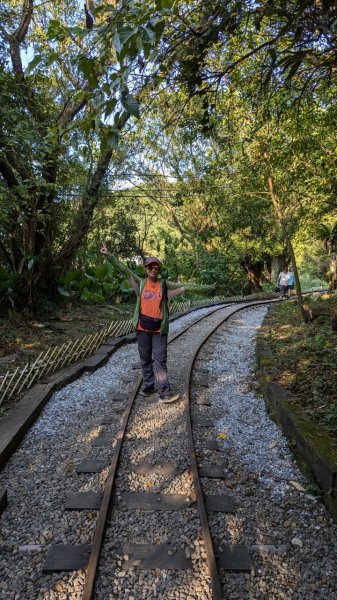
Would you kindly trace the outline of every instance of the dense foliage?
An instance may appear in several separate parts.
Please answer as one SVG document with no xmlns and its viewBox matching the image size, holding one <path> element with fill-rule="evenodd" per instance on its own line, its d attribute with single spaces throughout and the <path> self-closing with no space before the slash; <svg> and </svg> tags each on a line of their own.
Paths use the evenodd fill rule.
<svg viewBox="0 0 337 600">
<path fill-rule="evenodd" d="M 217 293 L 248 293 L 272 288 L 276 272 L 286 263 L 298 264 L 301 276 L 325 279 L 333 289 L 337 286 L 336 235 L 337 186 L 336 169 L 336 8 L 334 2 L 277 2 L 156 0 L 144 2 L 87 1 L 84 8 L 75 0 L 36 1 L 12 0 L 0 5 L 0 303 L 2 310 L 22 308 L 28 304 L 33 311 L 41 299 L 73 296 L 92 301 L 107 299 L 118 293 L 127 296 L 127 288 L 108 265 L 103 265 L 98 249 L 103 239 L 122 260 L 139 260 L 150 252 L 163 258 L 169 278 L 217 284 Z"/>
</svg>

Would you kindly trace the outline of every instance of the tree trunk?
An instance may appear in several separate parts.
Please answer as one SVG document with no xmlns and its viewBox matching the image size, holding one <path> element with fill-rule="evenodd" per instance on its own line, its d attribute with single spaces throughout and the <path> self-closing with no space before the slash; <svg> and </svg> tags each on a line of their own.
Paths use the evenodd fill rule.
<svg viewBox="0 0 337 600">
<path fill-rule="evenodd" d="M 89 229 L 92 219 L 93 213 L 98 201 L 98 195 L 100 186 L 109 166 L 112 154 L 112 150 L 108 150 L 101 155 L 96 168 L 95 172 L 92 177 L 83 196 L 81 206 L 70 228 L 68 238 L 66 242 L 58 253 L 53 262 L 56 267 L 62 272 L 68 270 L 74 258 L 76 253 Z"/>
<path fill-rule="evenodd" d="M 256 293 L 261 290 L 261 278 L 263 271 L 264 267 L 264 263 L 261 261 L 252 262 L 250 255 L 246 255 L 244 259 L 241 264 L 247 275 L 248 285 L 248 293 Z"/>
<path fill-rule="evenodd" d="M 288 233 L 283 215 L 282 210 L 275 193 L 274 190 L 272 177 L 269 171 L 269 165 L 267 165 L 268 173 L 268 185 L 271 198 L 275 211 L 277 217 L 287 244 L 293 268 L 295 281 L 296 293 L 299 306 L 304 322 L 308 321 L 307 320 L 307 314 L 303 304 L 303 300 L 295 255 L 291 241 L 291 239 Z"/>
<path fill-rule="evenodd" d="M 267 256 L 265 259 L 265 267 L 268 273 L 268 277 L 271 282 L 272 270 L 272 266 L 273 260 L 271 256 Z"/>
<path fill-rule="evenodd" d="M 337 286 L 337 260 L 336 255 L 335 253 L 331 253 L 329 258 L 330 258 L 329 270 L 328 275 L 329 273 L 329 291 L 333 291 L 336 290 Z"/>
</svg>

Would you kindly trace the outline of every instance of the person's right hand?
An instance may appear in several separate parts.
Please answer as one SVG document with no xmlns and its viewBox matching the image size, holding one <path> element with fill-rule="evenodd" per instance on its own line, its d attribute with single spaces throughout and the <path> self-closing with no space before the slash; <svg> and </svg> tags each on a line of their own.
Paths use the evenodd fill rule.
<svg viewBox="0 0 337 600">
<path fill-rule="evenodd" d="M 107 246 L 105 242 L 103 242 L 100 251 L 103 255 L 107 255 L 109 252 Z"/>
</svg>

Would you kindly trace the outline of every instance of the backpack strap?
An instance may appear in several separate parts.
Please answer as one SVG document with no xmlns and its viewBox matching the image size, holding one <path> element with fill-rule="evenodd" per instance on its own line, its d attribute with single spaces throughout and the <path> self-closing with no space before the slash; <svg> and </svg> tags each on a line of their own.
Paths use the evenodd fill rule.
<svg viewBox="0 0 337 600">
<path fill-rule="evenodd" d="M 169 314 L 168 298 L 168 294 L 167 281 L 163 279 L 162 284 L 163 296 L 165 299 L 167 311 Z"/>
</svg>

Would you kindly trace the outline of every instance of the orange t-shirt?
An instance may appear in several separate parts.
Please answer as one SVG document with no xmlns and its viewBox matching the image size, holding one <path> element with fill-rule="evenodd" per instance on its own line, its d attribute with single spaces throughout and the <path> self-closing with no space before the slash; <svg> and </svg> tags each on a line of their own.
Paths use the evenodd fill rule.
<svg viewBox="0 0 337 600">
<path fill-rule="evenodd" d="M 152 282 L 147 279 L 140 299 L 140 313 L 147 316 L 158 319 L 162 319 L 162 312 L 160 306 L 161 301 L 162 297 L 162 292 L 159 280 L 158 282 Z M 137 330 L 147 331 L 140 324 L 138 321 Z M 160 328 L 156 331 L 160 332 Z"/>
</svg>

